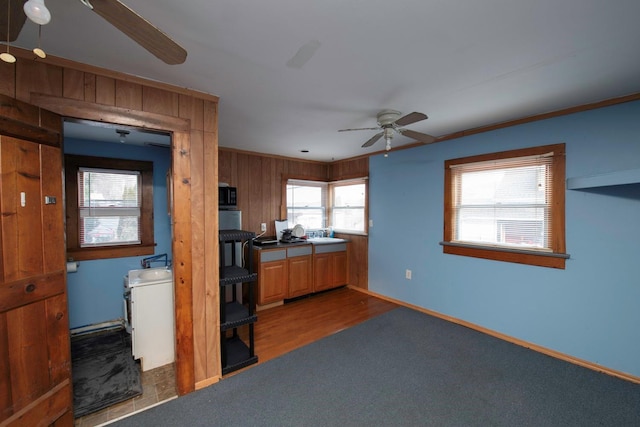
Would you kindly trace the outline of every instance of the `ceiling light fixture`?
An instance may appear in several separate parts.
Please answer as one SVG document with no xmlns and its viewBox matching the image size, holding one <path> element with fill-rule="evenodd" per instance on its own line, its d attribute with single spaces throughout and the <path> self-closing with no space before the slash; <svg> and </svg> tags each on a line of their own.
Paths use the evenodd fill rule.
<svg viewBox="0 0 640 427">
<path fill-rule="evenodd" d="M 38 45 L 37 47 L 33 49 L 33 53 L 37 56 L 42 59 L 46 58 L 46 54 L 42 48 L 41 47 L 41 33 L 42 27 L 40 24 L 38 27 Z"/>
<path fill-rule="evenodd" d="M 388 153 L 390 151 L 391 147 L 391 141 L 393 137 L 393 134 L 394 130 L 392 127 L 388 127 L 384 129 L 384 135 L 383 135 L 386 142 L 386 146 L 385 149 L 387 153 L 385 153 L 384 157 L 388 157 Z"/>
<path fill-rule="evenodd" d="M 126 142 L 126 136 L 131 133 L 129 132 L 131 131 L 119 129 L 116 129 L 116 133 L 119 134 L 120 138 L 119 140 L 121 144 Z"/>
<path fill-rule="evenodd" d="M 28 18 L 35 23 L 41 25 L 45 25 L 51 21 L 51 15 L 44 3 L 44 0 L 28 0 L 24 5 L 23 9 Z"/>
</svg>

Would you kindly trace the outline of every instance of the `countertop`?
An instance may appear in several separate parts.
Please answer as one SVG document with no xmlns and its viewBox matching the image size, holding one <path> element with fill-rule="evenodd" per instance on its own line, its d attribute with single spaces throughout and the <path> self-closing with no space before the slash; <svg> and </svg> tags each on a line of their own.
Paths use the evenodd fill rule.
<svg viewBox="0 0 640 427">
<path fill-rule="evenodd" d="M 279 242 L 275 244 L 263 245 L 258 245 L 254 244 L 253 248 L 258 250 L 281 249 L 295 246 L 310 245 L 324 245 L 329 244 L 344 243 L 349 242 L 349 240 L 340 238 L 332 238 L 325 237 L 321 238 L 308 239 L 307 241 L 300 242 L 285 243 Z"/>
</svg>

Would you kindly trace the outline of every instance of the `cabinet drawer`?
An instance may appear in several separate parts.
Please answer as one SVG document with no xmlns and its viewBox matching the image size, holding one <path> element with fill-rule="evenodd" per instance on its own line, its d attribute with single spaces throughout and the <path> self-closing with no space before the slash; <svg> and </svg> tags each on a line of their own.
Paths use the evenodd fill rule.
<svg viewBox="0 0 640 427">
<path fill-rule="evenodd" d="M 287 258 L 287 252 L 285 248 L 280 250 L 261 251 L 260 256 L 260 262 L 262 263 L 276 261 L 283 260 Z"/>
<path fill-rule="evenodd" d="M 323 253 L 340 252 L 348 250 L 347 249 L 347 243 L 336 243 L 334 244 L 333 244 L 316 245 L 314 250 L 316 254 Z"/>
<path fill-rule="evenodd" d="M 310 245 L 306 245 L 304 246 L 292 247 L 287 249 L 287 255 L 288 257 L 292 257 L 310 255 L 312 254 L 312 246 Z"/>
</svg>

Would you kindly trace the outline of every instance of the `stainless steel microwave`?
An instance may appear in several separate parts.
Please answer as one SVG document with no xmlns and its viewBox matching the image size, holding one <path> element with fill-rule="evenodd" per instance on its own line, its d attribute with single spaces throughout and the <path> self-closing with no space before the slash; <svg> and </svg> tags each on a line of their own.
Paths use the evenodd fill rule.
<svg viewBox="0 0 640 427">
<path fill-rule="evenodd" d="M 237 187 L 228 187 L 224 186 L 219 188 L 219 209 L 235 209 L 237 206 Z"/>
</svg>

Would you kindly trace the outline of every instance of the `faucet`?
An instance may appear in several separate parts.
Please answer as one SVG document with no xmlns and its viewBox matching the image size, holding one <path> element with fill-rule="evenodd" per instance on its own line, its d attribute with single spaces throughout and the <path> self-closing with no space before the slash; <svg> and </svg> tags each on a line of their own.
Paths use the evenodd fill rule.
<svg viewBox="0 0 640 427">
<path fill-rule="evenodd" d="M 152 262 L 160 262 L 160 258 L 164 258 L 165 267 L 169 266 L 168 256 L 166 253 L 162 254 L 161 254 L 145 258 L 141 260 L 141 264 L 142 268 L 150 268 Z"/>
</svg>

